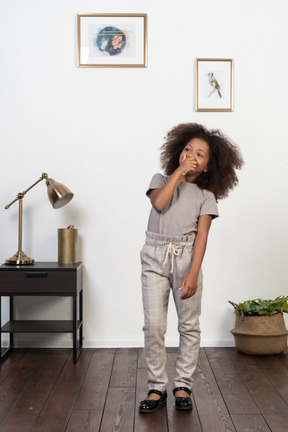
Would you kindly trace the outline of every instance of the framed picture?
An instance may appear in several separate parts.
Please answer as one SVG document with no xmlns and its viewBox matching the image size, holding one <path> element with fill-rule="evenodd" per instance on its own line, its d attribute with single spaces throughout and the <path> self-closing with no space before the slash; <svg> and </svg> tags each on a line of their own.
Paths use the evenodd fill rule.
<svg viewBox="0 0 288 432">
<path fill-rule="evenodd" d="M 234 98 L 233 93 L 233 59 L 196 59 L 196 111 L 233 111 Z"/>
<path fill-rule="evenodd" d="M 87 14 L 85 15 L 77 15 L 77 59 L 78 67 L 147 67 L 147 14 Z"/>
</svg>

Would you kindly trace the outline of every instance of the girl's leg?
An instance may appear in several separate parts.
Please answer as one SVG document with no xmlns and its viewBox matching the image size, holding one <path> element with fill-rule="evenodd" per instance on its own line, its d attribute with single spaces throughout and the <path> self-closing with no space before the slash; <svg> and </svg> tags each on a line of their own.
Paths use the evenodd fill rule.
<svg viewBox="0 0 288 432">
<path fill-rule="evenodd" d="M 181 261 L 176 259 L 176 263 L 173 280 L 173 295 L 178 316 L 179 347 L 175 366 L 176 374 L 174 381 L 174 388 L 183 387 L 192 388 L 193 380 L 192 376 L 197 366 L 200 344 L 200 326 L 199 319 L 201 312 L 201 305 L 203 282 L 202 271 L 199 273 L 197 290 L 195 295 L 189 299 L 181 300 L 180 297 L 183 292 L 178 290 L 182 279 L 188 272 L 190 268 L 192 256 L 189 251 L 190 247 L 184 249 Z"/>
<path fill-rule="evenodd" d="M 168 379 L 166 371 L 166 364 L 165 335 L 167 327 L 167 313 L 169 297 L 171 288 L 169 278 L 163 272 L 163 261 L 165 258 L 165 248 L 156 244 L 150 245 L 146 243 L 141 252 L 142 273 L 141 277 L 142 283 L 142 292 L 144 315 L 144 326 L 143 326 L 145 346 L 145 351 L 148 373 L 148 390 L 156 389 L 162 392 L 166 389 Z"/>
</svg>

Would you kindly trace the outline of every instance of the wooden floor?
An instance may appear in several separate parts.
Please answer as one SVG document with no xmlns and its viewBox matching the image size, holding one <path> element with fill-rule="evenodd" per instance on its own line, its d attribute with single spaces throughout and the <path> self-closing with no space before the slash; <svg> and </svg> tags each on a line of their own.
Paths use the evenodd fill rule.
<svg viewBox="0 0 288 432">
<path fill-rule="evenodd" d="M 134 432 L 217 432 L 288 431 L 288 351 L 277 356 L 261 357 L 246 356 L 238 352 L 233 348 L 202 348 L 201 351 L 193 389 L 194 410 L 190 412 L 180 412 L 175 410 L 171 383 L 168 389 L 168 404 L 153 414 L 138 414 L 138 402 L 146 397 L 146 373 L 143 349 L 84 349 L 76 365 L 73 364 L 71 350 L 40 349 L 15 350 L 0 363 L 0 432 L 21 432 L 29 431 L 54 432 Z M 168 349 L 167 357 L 169 378 L 172 379 L 176 353 L 176 349 Z"/>
</svg>

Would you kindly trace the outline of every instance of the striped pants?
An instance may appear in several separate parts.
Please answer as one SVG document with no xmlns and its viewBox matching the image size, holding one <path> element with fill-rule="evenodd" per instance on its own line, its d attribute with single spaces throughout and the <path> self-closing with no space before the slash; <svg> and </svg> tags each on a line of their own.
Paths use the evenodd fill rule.
<svg viewBox="0 0 288 432">
<path fill-rule="evenodd" d="M 191 389 L 193 382 L 192 376 L 197 365 L 200 343 L 200 331 L 199 318 L 201 311 L 202 283 L 202 272 L 199 273 L 197 290 L 194 296 L 184 300 L 179 299 L 184 290 L 179 291 L 182 279 L 189 271 L 192 260 L 195 235 L 173 237 L 147 232 L 145 243 L 141 251 L 142 274 L 141 274 L 144 317 L 144 330 L 145 352 L 148 374 L 148 390 L 155 389 L 165 391 L 167 384 L 165 337 L 167 326 L 167 316 L 169 296 L 172 291 L 178 317 L 179 347 L 175 367 L 176 374 L 174 380 L 174 388 L 184 386 Z"/>
</svg>

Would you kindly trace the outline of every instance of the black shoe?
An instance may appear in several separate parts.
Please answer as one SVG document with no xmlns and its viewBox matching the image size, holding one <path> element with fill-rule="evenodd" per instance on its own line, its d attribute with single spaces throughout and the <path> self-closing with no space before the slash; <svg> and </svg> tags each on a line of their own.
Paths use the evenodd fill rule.
<svg viewBox="0 0 288 432">
<path fill-rule="evenodd" d="M 148 392 L 148 396 L 153 393 L 157 394 L 157 395 L 161 396 L 158 400 L 146 399 L 140 402 L 139 411 L 141 413 L 152 413 L 156 411 L 162 406 L 167 403 L 166 402 L 167 398 L 167 391 L 161 392 L 157 390 L 151 390 Z"/>
<path fill-rule="evenodd" d="M 190 396 L 192 391 L 185 387 L 178 387 L 173 389 L 173 394 L 175 397 L 175 404 L 176 410 L 192 410 L 193 406 L 192 401 Z M 180 390 L 186 391 L 189 396 L 190 397 L 183 397 L 175 396 L 176 392 Z"/>
</svg>

